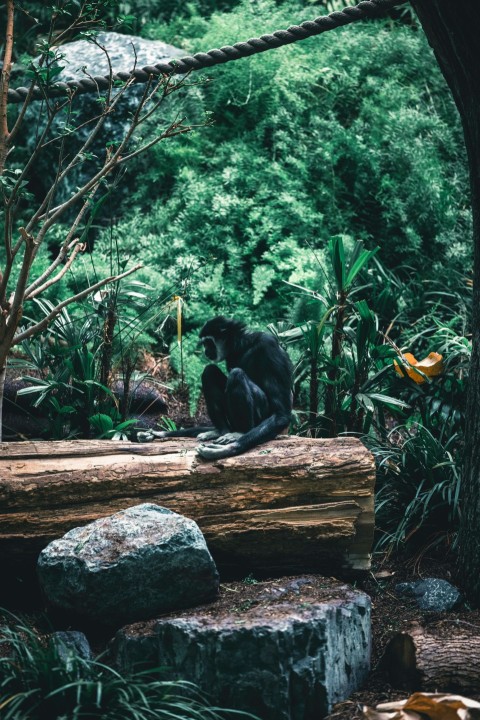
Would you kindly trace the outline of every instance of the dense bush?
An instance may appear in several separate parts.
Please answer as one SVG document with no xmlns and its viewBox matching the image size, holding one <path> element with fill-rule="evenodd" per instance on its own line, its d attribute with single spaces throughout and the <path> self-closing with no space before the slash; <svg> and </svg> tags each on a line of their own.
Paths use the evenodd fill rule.
<svg viewBox="0 0 480 720">
<path fill-rule="evenodd" d="M 133 189 L 132 216 L 118 225 L 120 245 L 162 272 L 165 283 L 173 283 L 181 270 L 190 274 L 190 314 L 195 325 L 216 311 L 231 312 L 262 323 L 283 317 L 292 303 L 282 279 L 317 287 L 320 282 L 310 247 L 322 253 L 331 235 L 341 232 L 365 241 L 368 248 L 379 244 L 383 261 L 390 269 L 407 262 L 415 272 L 429 270 L 446 261 L 459 269 L 469 262 L 467 188 L 457 115 L 422 32 L 379 21 L 359 24 L 210 71 L 211 82 L 204 89 L 204 107 L 213 112 L 214 126 L 157 149 L 138 169 L 143 181 Z M 213 47 L 279 28 L 311 16 L 312 10 L 289 4 L 280 7 L 263 0 L 242 4 L 230 13 L 216 13 L 207 21 L 195 14 L 180 26 L 151 26 L 149 34 L 179 44 L 191 51 Z"/>
</svg>

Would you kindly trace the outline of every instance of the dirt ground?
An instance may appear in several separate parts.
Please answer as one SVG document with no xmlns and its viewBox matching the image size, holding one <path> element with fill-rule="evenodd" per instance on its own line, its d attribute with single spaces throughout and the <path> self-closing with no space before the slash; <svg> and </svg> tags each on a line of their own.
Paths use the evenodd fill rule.
<svg viewBox="0 0 480 720">
<path fill-rule="evenodd" d="M 441 622 L 445 624 L 446 628 L 464 624 L 477 629 L 476 634 L 480 636 L 480 611 L 471 609 L 465 602 L 455 609 L 447 613 L 424 612 L 418 608 L 413 598 L 401 597 L 395 592 L 395 585 L 400 582 L 417 580 L 429 577 L 443 578 L 455 585 L 454 557 L 448 561 L 425 557 L 418 562 L 413 560 L 403 563 L 399 560 L 386 562 L 384 558 L 377 558 L 373 564 L 372 572 L 356 586 L 368 593 L 372 601 L 372 669 L 365 685 L 347 700 L 335 706 L 327 720 L 359 720 L 363 718 L 362 709 L 364 705 L 374 707 L 381 703 L 404 699 L 410 695 L 412 690 L 393 686 L 386 672 L 382 667 L 382 657 L 390 639 L 398 633 L 403 631 L 413 622 L 418 623 L 424 627 Z M 477 694 L 469 694 L 469 698 L 480 701 L 480 683 Z M 450 688 L 437 688 L 438 692 L 448 691 Z M 448 641 L 447 631 L 444 638 Z"/>
</svg>

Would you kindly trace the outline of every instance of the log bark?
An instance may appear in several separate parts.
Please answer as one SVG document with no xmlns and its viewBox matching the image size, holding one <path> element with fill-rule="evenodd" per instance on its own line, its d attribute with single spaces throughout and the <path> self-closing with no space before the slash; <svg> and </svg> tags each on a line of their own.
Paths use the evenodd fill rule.
<svg viewBox="0 0 480 720">
<path fill-rule="evenodd" d="M 424 627 L 414 622 L 408 629 L 392 638 L 385 651 L 383 662 L 392 683 L 396 687 L 414 691 L 469 693 L 477 693 L 480 685 L 480 645 L 479 626 L 465 622 L 457 625 L 451 621 L 442 620 Z"/>
<path fill-rule="evenodd" d="M 195 520 L 203 532 L 213 556 L 222 569 L 235 571 L 286 572 L 308 569 L 336 574 L 369 569 L 373 533 L 373 500 L 375 473 L 373 457 L 356 438 L 317 440 L 294 437 L 283 437 L 243 455 L 210 463 L 199 459 L 194 452 L 195 439 L 167 440 L 146 444 L 104 441 L 37 442 L 0 444 L 0 560 L 18 561 L 32 557 L 49 542 L 73 528 L 145 501 L 159 504 Z"/>
</svg>

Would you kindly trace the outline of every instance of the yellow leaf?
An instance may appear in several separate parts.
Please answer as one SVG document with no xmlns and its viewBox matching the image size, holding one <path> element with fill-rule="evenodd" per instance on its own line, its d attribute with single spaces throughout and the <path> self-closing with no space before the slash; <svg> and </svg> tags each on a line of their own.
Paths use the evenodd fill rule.
<svg viewBox="0 0 480 720">
<path fill-rule="evenodd" d="M 364 707 L 363 710 L 367 720 L 410 720 L 415 716 L 420 720 L 420 718 L 429 718 L 429 720 L 468 720 L 476 715 L 480 709 L 480 703 L 463 696 L 433 693 L 422 693 L 418 692 L 413 694 L 407 699 L 378 705 L 375 709 Z"/>
<path fill-rule="evenodd" d="M 420 384 L 426 382 L 426 377 L 432 377 L 440 375 L 444 371 L 443 360 L 443 356 L 435 352 L 431 352 L 427 357 L 419 361 L 410 353 L 406 353 L 400 358 L 401 364 L 396 360 L 393 361 L 395 370 L 402 378 L 406 373 L 415 383 Z M 421 371 L 417 372 L 416 368 Z"/>
</svg>

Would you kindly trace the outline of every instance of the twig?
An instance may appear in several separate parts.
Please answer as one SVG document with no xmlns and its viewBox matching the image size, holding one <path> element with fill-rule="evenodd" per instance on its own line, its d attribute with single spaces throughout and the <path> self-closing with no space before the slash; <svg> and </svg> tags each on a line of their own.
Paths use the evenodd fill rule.
<svg viewBox="0 0 480 720">
<path fill-rule="evenodd" d="M 132 268 L 119 275 L 110 277 L 100 281 L 71 297 L 63 301 L 53 308 L 49 314 L 39 322 L 20 333 L 13 338 L 12 346 L 18 344 L 27 338 L 41 331 L 60 313 L 62 309 L 70 304 L 81 300 L 102 287 L 107 284 L 118 281 L 138 270 L 144 266 L 141 264 L 137 264 Z"/>
</svg>

